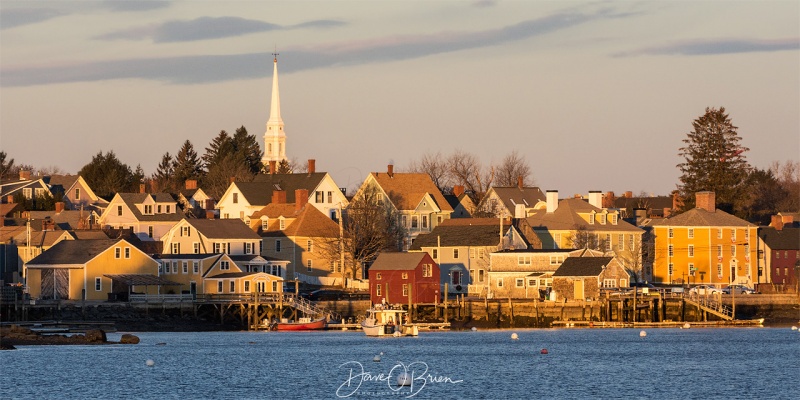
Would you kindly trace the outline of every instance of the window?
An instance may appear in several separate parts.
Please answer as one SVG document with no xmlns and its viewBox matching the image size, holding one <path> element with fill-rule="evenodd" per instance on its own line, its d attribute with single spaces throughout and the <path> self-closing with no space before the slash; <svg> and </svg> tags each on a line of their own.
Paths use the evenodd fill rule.
<svg viewBox="0 0 800 400">
<path fill-rule="evenodd" d="M 74 199 L 76 200 L 80 200 L 80 188 L 76 188 L 75 191 Z"/>
<path fill-rule="evenodd" d="M 559 249 L 560 248 L 561 240 L 561 235 L 560 233 L 556 233 L 554 236 L 554 247 L 555 249 Z"/>
<path fill-rule="evenodd" d="M 516 283 L 516 287 L 524 287 L 524 278 L 516 278 L 515 283 Z"/>
<path fill-rule="evenodd" d="M 311 253 L 312 251 L 313 253 L 313 244 L 312 240 L 307 240 L 307 251 Z"/>
<path fill-rule="evenodd" d="M 689 228 L 688 231 L 688 238 L 690 239 L 694 238 L 694 230 L 693 228 Z"/>
<path fill-rule="evenodd" d="M 154 227 L 152 226 L 148 226 L 148 237 L 153 238 Z"/>
<path fill-rule="evenodd" d="M 279 228 L 280 230 L 284 230 L 285 228 L 285 220 L 281 218 L 279 222 Z"/>
<path fill-rule="evenodd" d="M 625 242 L 624 238 L 624 234 L 619 234 L 618 237 L 618 250 L 623 251 L 625 246 L 624 247 Z M 631 249 L 632 251 L 632 248 Z"/>
<path fill-rule="evenodd" d="M 216 253 L 220 253 L 222 252 L 221 247 L 221 243 L 214 242 L 213 245 L 213 252 Z"/>
<path fill-rule="evenodd" d="M 736 239 L 736 229 L 731 229 L 731 241 L 735 241 Z"/>
<path fill-rule="evenodd" d="M 459 257 L 459 249 L 453 249 L 453 257 L 454 259 L 458 259 Z"/>
<path fill-rule="evenodd" d="M 230 268 L 229 261 L 221 261 L 220 264 L 220 270 L 229 270 Z"/>
<path fill-rule="evenodd" d="M 129 247 L 125 247 L 124 252 L 124 258 L 126 259 L 130 259 L 130 249 Z"/>
<path fill-rule="evenodd" d="M 600 214 L 600 224 L 601 224 L 605 225 L 606 223 L 606 215 L 604 214 Z"/>
<path fill-rule="evenodd" d="M 200 243 L 198 242 L 194 242 L 193 245 L 193 253 L 195 254 L 199 254 L 200 252 Z"/>
<path fill-rule="evenodd" d="M 98 291 L 102 291 L 102 281 L 101 277 L 96 277 L 95 280 L 95 290 Z"/>
<path fill-rule="evenodd" d="M 688 256 L 690 257 L 694 257 L 694 245 L 689 245 L 688 248 Z"/>
<path fill-rule="evenodd" d="M 674 265 L 673 263 L 669 263 L 668 266 L 668 275 L 671 276 L 673 275 Z"/>
<path fill-rule="evenodd" d="M 156 206 L 157 213 L 160 214 L 162 213 L 162 205 L 158 204 Z"/>
<path fill-rule="evenodd" d="M 496 286 L 499 287 L 503 287 L 503 278 L 499 278 L 498 277 Z"/>
<path fill-rule="evenodd" d="M 718 263 L 717 266 L 717 274 L 720 279 L 723 275 L 723 268 L 722 263 Z"/>
<path fill-rule="evenodd" d="M 615 212 L 614 214 L 610 214 L 611 223 L 614 225 L 618 224 L 617 223 L 617 218 L 618 216 Z"/>
<path fill-rule="evenodd" d="M 485 279 L 485 271 L 482 269 L 481 268 L 478 272 L 478 281 L 479 283 L 483 283 Z"/>
<path fill-rule="evenodd" d="M 406 215 L 402 215 L 401 218 L 401 224 L 403 227 L 407 227 L 407 217 Z"/>
<path fill-rule="evenodd" d="M 382 274 L 379 272 L 377 272 L 376 275 L 376 280 L 381 280 L 382 278 Z"/>
<path fill-rule="evenodd" d="M 122 216 L 123 214 L 123 208 L 120 204 L 120 206 L 117 206 L 117 216 Z"/>
<path fill-rule="evenodd" d="M 328 199 L 327 203 L 332 203 L 332 197 L 333 197 L 332 193 L 333 193 L 332 191 L 328 191 L 327 194 L 327 199 Z"/>
<path fill-rule="evenodd" d="M 694 263 L 689 263 L 688 265 L 689 275 L 691 276 L 695 276 L 695 270 Z"/>
<path fill-rule="evenodd" d="M 177 274 L 178 272 L 178 263 L 177 261 L 173 261 L 172 264 L 172 272 L 173 274 Z"/>
<path fill-rule="evenodd" d="M 402 287 L 402 296 L 407 297 L 408 297 L 408 284 L 403 284 Z"/>
<path fill-rule="evenodd" d="M 732 258 L 736 256 L 736 247 L 735 245 L 731 245 L 730 248 Z"/>
<path fill-rule="evenodd" d="M 179 254 L 180 252 L 180 243 L 172 243 L 172 247 L 171 245 L 172 250 L 172 254 Z"/>
<path fill-rule="evenodd" d="M 432 265 L 430 264 L 423 264 L 423 277 L 432 277 Z"/>
<path fill-rule="evenodd" d="M 478 256 L 479 258 L 483 258 L 485 255 L 485 249 L 483 248 L 479 248 L 478 251 Z"/>
<path fill-rule="evenodd" d="M 235 292 L 235 281 L 231 280 L 230 283 L 230 291 L 231 293 Z"/>
<path fill-rule="evenodd" d="M 121 257 L 121 248 L 117 247 L 115 249 L 115 257 L 116 259 L 120 259 Z"/>
<path fill-rule="evenodd" d="M 408 273 L 404 272 L 401 275 L 402 279 L 406 280 L 407 278 L 408 280 Z"/>
<path fill-rule="evenodd" d="M 196 261 L 194 261 L 193 264 L 193 272 L 194 274 L 198 274 L 199 272 L 199 263 Z"/>
<path fill-rule="evenodd" d="M 720 258 L 724 257 L 723 256 L 723 246 L 721 245 L 717 245 L 717 256 Z"/>
<path fill-rule="evenodd" d="M 223 292 L 223 283 L 222 281 L 218 281 L 218 292 L 221 293 Z"/>
<path fill-rule="evenodd" d="M 673 228 L 668 228 L 668 238 L 673 238 L 674 236 L 674 232 Z"/>
<path fill-rule="evenodd" d="M 475 249 L 473 248 L 469 248 L 469 257 L 470 259 L 474 259 L 475 257 Z"/>
<path fill-rule="evenodd" d="M 668 244 L 668 255 L 669 257 L 673 257 L 674 255 L 674 247 L 671 243 L 669 246 Z"/>
<path fill-rule="evenodd" d="M 144 205 L 144 214 L 147 215 L 152 215 L 153 213 L 153 206 L 151 205 Z"/>
<path fill-rule="evenodd" d="M 238 202 L 238 193 L 232 193 L 232 202 L 233 204 L 237 204 Z"/>
<path fill-rule="evenodd" d="M 717 237 L 718 239 L 722 239 L 723 235 L 723 233 L 722 229 L 717 229 Z"/>
<path fill-rule="evenodd" d="M 605 243 L 606 251 L 611 251 L 612 249 L 612 247 L 611 234 L 606 234 L 606 235 Z"/>
<path fill-rule="evenodd" d="M 518 265 L 530 265 L 531 263 L 531 257 L 529 256 L 518 256 Z"/>
<path fill-rule="evenodd" d="M 376 285 L 376 296 L 382 296 L 382 288 L 380 284 Z"/>
<path fill-rule="evenodd" d="M 550 256 L 550 265 L 558 265 L 562 264 L 564 260 L 564 256 Z"/>
<path fill-rule="evenodd" d="M 250 281 L 244 281 L 244 291 L 247 293 L 251 292 L 250 291 Z"/>
<path fill-rule="evenodd" d="M 432 249 L 432 258 L 437 259 L 438 257 L 438 249 Z"/>
<path fill-rule="evenodd" d="M 158 272 L 159 274 L 163 273 L 163 266 L 161 262 L 159 262 L 158 265 Z"/>
<path fill-rule="evenodd" d="M 633 251 L 634 249 L 634 235 L 632 234 L 630 235 L 629 236 L 629 250 Z"/>
<path fill-rule="evenodd" d="M 166 205 L 165 208 L 166 208 L 166 212 L 167 214 L 171 213 L 171 209 L 170 205 Z"/>
<path fill-rule="evenodd" d="M 33 197 L 33 193 L 31 188 L 24 188 L 23 190 L 23 194 L 25 198 L 30 199 Z"/>
<path fill-rule="evenodd" d="M 775 257 L 776 259 L 780 259 L 780 251 L 775 251 Z"/>
<path fill-rule="evenodd" d="M 529 287 L 536 286 L 537 284 L 537 280 L 535 279 L 529 279 L 528 284 Z"/>
<path fill-rule="evenodd" d="M 428 228 L 428 217 L 427 215 L 423 215 L 421 218 L 422 224 L 422 228 Z"/>
<path fill-rule="evenodd" d="M 190 236 L 190 227 L 188 226 L 185 226 L 181 227 L 181 236 Z"/>
<path fill-rule="evenodd" d="M 276 240 L 276 244 L 275 248 L 276 252 L 281 252 L 281 240 Z"/>
<path fill-rule="evenodd" d="M 244 245 L 244 254 L 252 254 L 252 250 L 253 248 L 252 243 L 249 243 L 245 242 Z"/>
<path fill-rule="evenodd" d="M 411 228 L 418 228 L 418 216 L 414 215 L 411 218 Z"/>
<path fill-rule="evenodd" d="M 188 263 L 187 261 L 183 261 L 182 266 L 182 272 L 183 274 L 187 274 L 188 272 Z"/>
<path fill-rule="evenodd" d="M 750 231 L 749 229 L 745 229 L 745 239 L 748 240 L 749 240 L 750 236 Z"/>
<path fill-rule="evenodd" d="M 452 285 L 456 286 L 461 284 L 461 271 L 455 270 L 450 272 L 450 276 Z"/>
<path fill-rule="evenodd" d="M 316 191 L 315 194 L 315 202 L 318 203 L 324 203 L 324 192 L 320 191 Z"/>
<path fill-rule="evenodd" d="M 308 260 L 307 261 L 307 272 L 311 272 L 312 270 L 312 260 L 310 259 Z"/>
<path fill-rule="evenodd" d="M 613 288 L 617 287 L 617 281 L 614 279 L 604 279 L 603 283 L 603 287 L 606 288 Z"/>
<path fill-rule="evenodd" d="M 595 215 L 596 214 L 592 213 L 590 214 L 589 215 L 589 224 L 594 224 L 595 220 Z"/>
<path fill-rule="evenodd" d="M 261 226 L 262 230 L 267 230 L 268 228 L 268 219 L 267 217 L 263 217 L 261 220 Z"/>
<path fill-rule="evenodd" d="M 333 260 L 331 260 L 330 265 L 330 272 L 335 272 L 336 270 L 336 262 Z"/>
</svg>

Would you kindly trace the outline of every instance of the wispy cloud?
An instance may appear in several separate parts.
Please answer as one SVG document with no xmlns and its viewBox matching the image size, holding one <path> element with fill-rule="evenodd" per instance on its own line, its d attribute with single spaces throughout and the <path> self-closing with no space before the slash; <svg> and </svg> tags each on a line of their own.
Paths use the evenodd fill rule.
<svg viewBox="0 0 800 400">
<path fill-rule="evenodd" d="M 617 53 L 613 56 L 620 57 L 626 57 L 644 55 L 686 55 L 690 56 L 727 54 L 761 52 L 768 52 L 800 50 L 800 38 L 790 38 L 788 39 L 767 40 L 747 39 L 730 39 L 696 40 L 643 48 L 631 51 Z"/>
<path fill-rule="evenodd" d="M 171 5 L 171 1 L 149 0 L 142 1 L 114 0 L 107 0 L 102 3 L 106 8 L 112 11 L 134 12 L 147 11 L 158 9 L 166 8 Z"/>
<path fill-rule="evenodd" d="M 385 37 L 372 40 L 359 41 L 307 48 L 283 49 L 281 53 L 292 55 L 281 60 L 281 72 L 286 73 L 333 66 L 377 63 L 416 58 L 456 51 L 490 46 L 516 41 L 566 29 L 598 19 L 618 17 L 613 13 L 606 10 L 590 14 L 575 12 L 556 14 L 492 30 L 468 32 L 443 32 L 427 35 Z M 268 52 L 231 55 L 207 55 L 160 58 L 119 60 L 69 65 L 17 68 L 6 68 L 2 72 L 1 86 L 21 86 L 120 79 L 144 79 L 179 84 L 192 84 L 256 78 L 268 75 L 271 70 L 271 57 Z"/>
<path fill-rule="evenodd" d="M 483 8 L 486 7 L 492 7 L 497 5 L 498 1 L 496 0 L 477 0 L 470 3 L 475 7 Z"/>
<path fill-rule="evenodd" d="M 68 14 L 67 12 L 60 10 L 48 8 L 24 8 L 22 9 L 11 9 L 3 10 L 0 14 L 0 30 L 3 30 L 26 25 L 33 24 L 45 21 Z"/>
<path fill-rule="evenodd" d="M 277 30 L 296 29 L 322 29 L 343 26 L 345 22 L 329 20 L 315 20 L 289 26 L 283 26 L 267 22 L 237 17 L 202 17 L 192 20 L 175 20 L 162 23 L 125 29 L 108 33 L 95 37 L 100 40 L 136 40 L 151 39 L 157 43 L 183 42 L 225 38 L 245 35 L 252 33 Z"/>
</svg>

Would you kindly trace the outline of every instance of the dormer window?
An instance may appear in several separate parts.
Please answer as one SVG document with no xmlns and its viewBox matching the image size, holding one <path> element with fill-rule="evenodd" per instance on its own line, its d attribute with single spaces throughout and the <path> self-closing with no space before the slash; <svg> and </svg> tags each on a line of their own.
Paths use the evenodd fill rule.
<svg viewBox="0 0 800 400">
<path fill-rule="evenodd" d="M 281 218 L 279 221 L 279 228 L 280 230 L 284 230 L 285 228 L 285 219 Z"/>
<path fill-rule="evenodd" d="M 617 223 L 618 216 L 617 213 L 612 213 L 614 214 L 610 214 L 611 223 L 614 225 L 618 224 Z"/>
<path fill-rule="evenodd" d="M 268 228 L 268 217 L 262 217 L 261 220 L 261 226 L 262 230 L 267 230 Z"/>
<path fill-rule="evenodd" d="M 153 213 L 153 206 L 151 205 L 144 205 L 144 214 L 147 215 L 152 215 Z"/>
<path fill-rule="evenodd" d="M 595 215 L 596 214 L 592 213 L 590 214 L 589 215 L 589 224 L 594 224 L 595 222 Z"/>
<path fill-rule="evenodd" d="M 158 204 L 156 207 L 157 213 L 160 214 L 162 213 L 162 205 Z"/>
<path fill-rule="evenodd" d="M 167 214 L 171 213 L 171 209 L 170 205 L 166 205 L 166 212 Z"/>
<path fill-rule="evenodd" d="M 606 214 L 601 214 L 600 217 L 600 224 L 601 224 L 605 225 L 606 223 Z"/>
</svg>

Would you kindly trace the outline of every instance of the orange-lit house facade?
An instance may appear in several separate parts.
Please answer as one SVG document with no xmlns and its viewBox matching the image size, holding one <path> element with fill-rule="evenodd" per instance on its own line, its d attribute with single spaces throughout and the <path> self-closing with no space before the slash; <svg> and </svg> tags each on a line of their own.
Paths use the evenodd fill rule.
<svg viewBox="0 0 800 400">
<path fill-rule="evenodd" d="M 709 284 L 717 286 L 725 286 L 732 283 L 745 284 L 751 287 L 757 280 L 757 226 L 723 211 L 715 209 L 715 194 L 711 192 L 697 192 L 696 197 L 696 208 L 673 217 L 662 220 L 653 225 L 654 242 L 653 282 L 667 284 Z"/>
</svg>

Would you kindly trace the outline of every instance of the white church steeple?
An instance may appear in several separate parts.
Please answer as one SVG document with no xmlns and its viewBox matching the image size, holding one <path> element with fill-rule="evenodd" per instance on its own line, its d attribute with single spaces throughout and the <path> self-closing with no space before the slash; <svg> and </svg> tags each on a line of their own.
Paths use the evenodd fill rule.
<svg viewBox="0 0 800 400">
<path fill-rule="evenodd" d="M 284 130 L 284 124 L 280 114 L 280 103 L 278 83 L 277 57 L 278 53 L 273 53 L 274 59 L 274 64 L 272 90 L 270 115 L 266 125 L 266 130 L 264 136 L 264 155 L 262 158 L 262 162 L 265 166 L 269 165 L 270 161 L 275 161 L 278 163 L 286 159 L 286 138 Z"/>
</svg>

